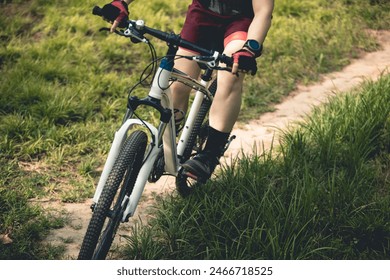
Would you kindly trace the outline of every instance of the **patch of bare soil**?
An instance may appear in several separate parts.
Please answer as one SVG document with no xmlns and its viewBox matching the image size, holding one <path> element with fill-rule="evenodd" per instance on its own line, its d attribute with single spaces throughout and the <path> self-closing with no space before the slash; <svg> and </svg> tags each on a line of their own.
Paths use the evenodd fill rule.
<svg viewBox="0 0 390 280">
<path fill-rule="evenodd" d="M 275 111 L 261 115 L 259 119 L 253 120 L 245 124 L 238 123 L 232 133 L 238 137 L 232 143 L 225 155 L 225 159 L 238 156 L 243 152 L 250 155 L 256 146 L 258 154 L 265 149 L 269 149 L 272 143 L 278 143 L 278 133 L 311 112 L 312 108 L 327 101 L 330 96 L 341 94 L 351 89 L 366 80 L 376 80 L 383 72 L 388 73 L 390 69 L 390 31 L 375 31 L 374 33 L 382 47 L 379 51 L 368 53 L 353 61 L 341 71 L 332 73 L 322 76 L 320 82 L 312 85 L 300 86 L 282 102 L 275 106 Z M 76 259 L 91 213 L 90 206 L 91 200 L 84 203 L 71 203 L 57 204 L 50 203 L 50 206 L 65 210 L 69 219 L 69 224 L 65 227 L 52 232 L 46 241 L 54 245 L 64 245 L 66 249 L 66 259 Z M 130 225 L 136 222 L 145 222 L 148 218 L 148 207 L 154 203 L 154 195 L 162 195 L 166 192 L 174 192 L 174 181 L 172 177 L 162 177 L 156 184 L 147 184 L 143 197 L 134 217 L 130 220 L 130 224 L 122 226 L 118 239 L 120 243 L 120 234 L 129 234 Z"/>
</svg>

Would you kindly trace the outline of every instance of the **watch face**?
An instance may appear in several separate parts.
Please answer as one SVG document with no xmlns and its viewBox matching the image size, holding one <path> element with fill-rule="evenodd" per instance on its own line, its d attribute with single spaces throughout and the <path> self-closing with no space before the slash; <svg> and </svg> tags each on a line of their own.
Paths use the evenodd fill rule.
<svg viewBox="0 0 390 280">
<path fill-rule="evenodd" d="M 260 50 L 260 44 L 255 40 L 250 40 L 246 41 L 248 42 L 249 49 L 250 48 L 254 50 Z"/>
</svg>

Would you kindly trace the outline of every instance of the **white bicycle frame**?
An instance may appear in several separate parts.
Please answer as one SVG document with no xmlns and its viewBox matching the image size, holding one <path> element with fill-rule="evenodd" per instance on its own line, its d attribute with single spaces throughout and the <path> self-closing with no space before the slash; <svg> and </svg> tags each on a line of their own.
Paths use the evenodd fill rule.
<svg viewBox="0 0 390 280">
<path fill-rule="evenodd" d="M 131 195 L 124 198 L 123 203 L 127 203 L 124 213 L 122 217 L 122 222 L 128 221 L 128 218 L 134 215 L 148 178 L 153 168 L 154 164 L 161 149 L 161 141 L 163 145 L 165 165 L 165 172 L 171 175 L 177 176 L 180 166 L 179 157 L 183 155 L 186 146 L 196 117 L 198 113 L 204 98 L 210 98 L 212 101 L 212 96 L 207 88 L 209 83 L 208 81 L 200 80 L 200 82 L 175 69 L 167 67 L 163 59 L 156 73 L 148 96 L 160 100 L 163 107 L 172 110 L 171 118 L 168 124 L 161 122 L 158 128 L 147 122 L 139 119 L 131 118 L 125 120 L 121 127 L 117 130 L 94 195 L 93 202 L 98 203 L 101 193 L 116 160 L 123 144 L 127 137 L 128 131 L 135 126 L 146 126 L 151 135 L 151 139 L 146 152 L 143 164 L 138 175 Z M 176 131 L 169 83 L 173 80 L 184 83 L 196 91 L 190 110 L 178 143 L 176 145 Z"/>
</svg>

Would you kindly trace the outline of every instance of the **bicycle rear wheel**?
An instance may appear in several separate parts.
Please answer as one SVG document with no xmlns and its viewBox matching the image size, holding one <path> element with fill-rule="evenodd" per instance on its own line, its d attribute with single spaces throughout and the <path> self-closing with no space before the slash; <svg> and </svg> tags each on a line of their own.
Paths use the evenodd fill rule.
<svg viewBox="0 0 390 280">
<path fill-rule="evenodd" d="M 126 194 L 130 195 L 133 189 L 137 177 L 142 164 L 147 144 L 147 136 L 145 132 L 141 131 L 135 131 L 126 139 L 109 175 L 96 206 L 94 207 L 92 216 L 85 235 L 83 241 L 78 257 L 78 259 L 105 259 L 113 242 L 116 232 L 119 226 L 126 203 L 122 203 Z"/>
<path fill-rule="evenodd" d="M 204 99 L 201 105 L 188 140 L 186 147 L 185 147 L 181 161 L 183 163 L 202 150 L 207 138 L 209 126 L 208 119 L 208 113 L 211 106 L 211 101 L 208 99 Z M 195 180 L 186 174 L 183 169 L 181 169 L 176 179 L 176 187 L 179 193 L 183 196 L 190 194 L 193 190 L 199 183 Z M 217 88 L 217 81 L 216 79 L 210 84 L 209 89 L 210 93 L 214 96 Z"/>
</svg>

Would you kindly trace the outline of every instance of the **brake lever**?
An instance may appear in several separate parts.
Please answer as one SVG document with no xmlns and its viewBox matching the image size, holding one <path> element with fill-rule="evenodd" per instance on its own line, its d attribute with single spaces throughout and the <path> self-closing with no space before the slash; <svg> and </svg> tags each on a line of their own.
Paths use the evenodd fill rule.
<svg viewBox="0 0 390 280">
<path fill-rule="evenodd" d="M 124 32 L 124 36 L 126 37 L 130 37 L 131 41 L 134 43 L 138 43 L 142 42 L 148 44 L 149 44 L 149 40 L 144 37 L 138 30 L 134 28 L 130 28 L 130 25 Z"/>
<path fill-rule="evenodd" d="M 109 33 L 110 29 L 106 27 L 103 27 L 99 29 L 99 32 L 108 31 Z"/>
<path fill-rule="evenodd" d="M 103 27 L 99 29 L 99 32 L 103 32 L 103 31 L 107 32 L 111 32 L 111 29 L 106 27 Z M 125 36 L 123 32 L 116 30 L 115 29 L 114 33 L 121 36 Z"/>
<path fill-rule="evenodd" d="M 138 43 L 142 42 L 148 44 L 149 44 L 149 40 L 148 40 L 135 30 L 133 28 L 133 30 L 129 28 L 124 31 L 121 31 L 115 30 L 114 33 L 121 36 L 129 38 L 134 43 Z M 107 32 L 111 32 L 111 29 L 106 27 L 103 27 L 99 29 L 99 32 L 103 32 L 103 31 Z"/>
<path fill-rule="evenodd" d="M 197 62 L 205 65 L 209 68 L 214 69 L 217 67 L 217 64 L 215 60 L 215 57 L 211 56 L 193 56 L 192 59 L 193 60 Z"/>
</svg>

